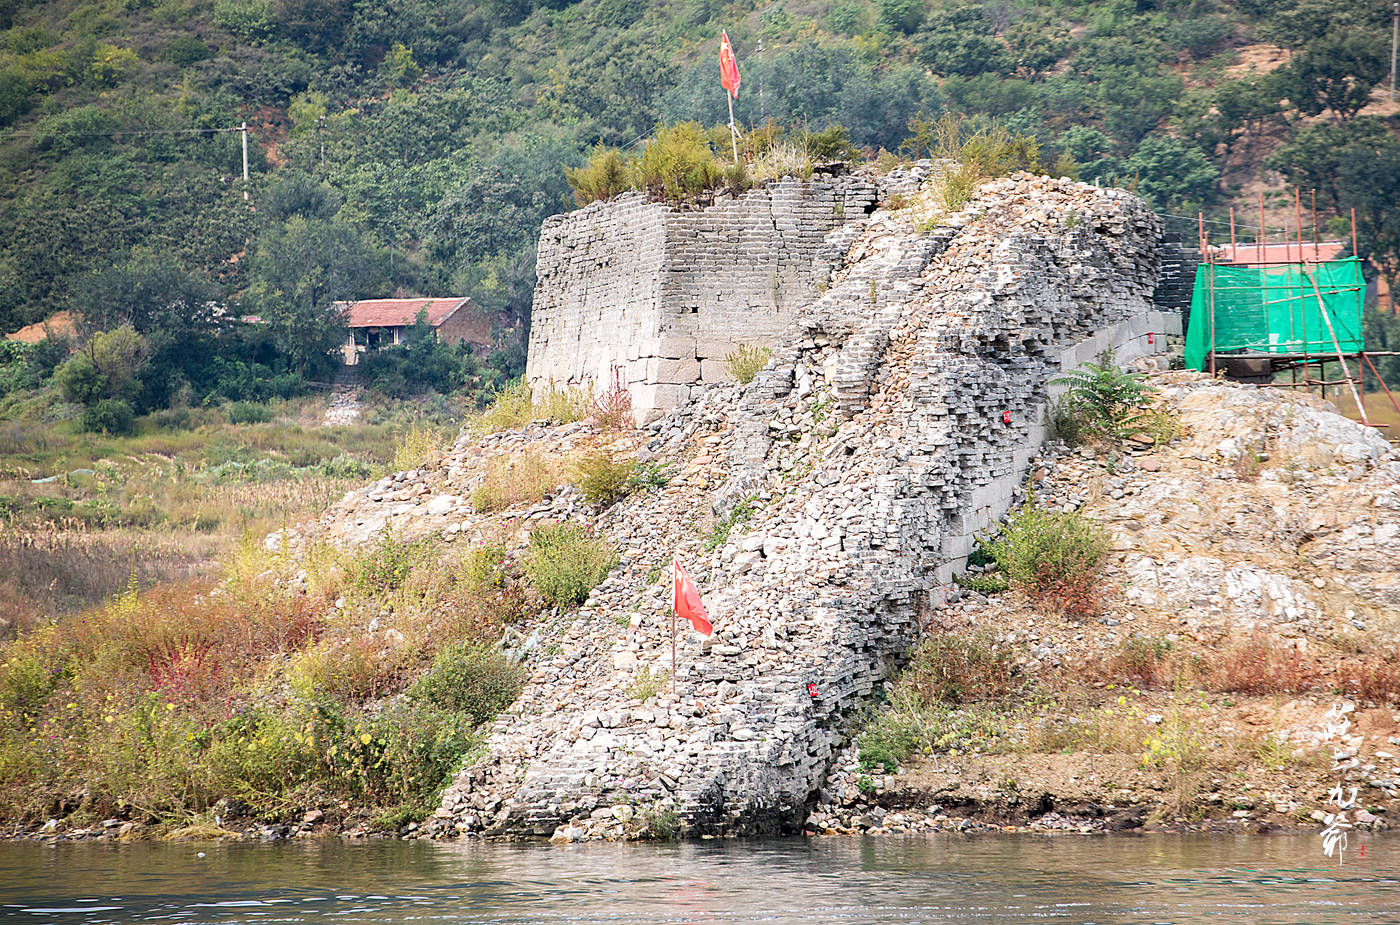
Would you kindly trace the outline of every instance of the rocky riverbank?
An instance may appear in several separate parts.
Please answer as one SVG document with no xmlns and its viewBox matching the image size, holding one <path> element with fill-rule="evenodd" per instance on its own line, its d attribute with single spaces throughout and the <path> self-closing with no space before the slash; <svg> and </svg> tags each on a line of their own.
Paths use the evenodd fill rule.
<svg viewBox="0 0 1400 925">
<path fill-rule="evenodd" d="M 892 774 L 871 773 L 854 746 L 843 755 L 806 824 L 809 832 L 893 832 L 1006 825 L 1093 832 L 1145 828 L 1262 830 L 1320 826 L 1332 786 L 1358 787 L 1357 827 L 1388 828 L 1400 812 L 1400 618 L 1395 597 L 1400 568 L 1400 457 L 1381 435 L 1337 414 L 1327 403 L 1299 394 L 1217 383 L 1194 373 L 1156 375 L 1164 406 L 1177 415 L 1183 435 L 1168 446 L 1127 445 L 1104 453 L 1052 445 L 1033 463 L 1034 496 L 1051 508 L 1081 511 L 1110 530 L 1114 549 L 1098 618 L 1080 621 L 1044 613 L 1011 592 L 990 597 L 964 592 L 935 618 L 944 633 L 982 629 L 1014 649 L 1031 686 L 1023 710 L 1004 710 L 997 720 L 1005 729 L 980 748 L 924 758 Z M 1338 703 L 1356 705 L 1347 737 L 1329 738 L 1326 713 Z M 1333 771 L 1334 755 L 1354 766 Z"/>
</svg>

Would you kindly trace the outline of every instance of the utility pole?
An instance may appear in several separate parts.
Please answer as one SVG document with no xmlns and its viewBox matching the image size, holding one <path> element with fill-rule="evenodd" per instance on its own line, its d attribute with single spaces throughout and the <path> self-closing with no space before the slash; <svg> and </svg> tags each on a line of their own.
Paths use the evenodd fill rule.
<svg viewBox="0 0 1400 925">
<path fill-rule="evenodd" d="M 763 80 L 761 66 L 763 50 L 763 40 L 759 37 L 757 45 L 757 58 L 759 66 L 759 91 L 760 113 L 760 124 L 766 123 L 766 112 Z M 1397 0 L 1397 4 L 1400 4 L 1400 0 Z"/>
<path fill-rule="evenodd" d="M 1397 42 L 1400 38 L 1400 0 L 1395 0 L 1393 7 L 1392 42 L 1392 65 L 1390 79 L 1390 97 L 1392 102 L 1396 101 Z"/>
<path fill-rule="evenodd" d="M 249 183 L 248 146 L 247 120 L 243 120 L 240 128 L 242 135 L 242 163 L 244 187 L 243 194 L 246 202 L 250 199 L 248 187 Z"/>
</svg>

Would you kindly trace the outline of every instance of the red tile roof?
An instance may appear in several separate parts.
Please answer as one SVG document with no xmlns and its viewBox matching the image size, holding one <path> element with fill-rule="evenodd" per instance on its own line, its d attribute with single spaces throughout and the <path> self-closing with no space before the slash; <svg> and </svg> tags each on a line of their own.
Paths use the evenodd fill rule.
<svg viewBox="0 0 1400 925">
<path fill-rule="evenodd" d="M 408 326 L 413 324 L 420 310 L 426 310 L 428 323 L 436 328 L 459 309 L 471 301 L 468 297 L 422 298 L 361 300 L 347 305 L 347 317 L 350 328 Z"/>
<path fill-rule="evenodd" d="M 1281 242 L 1267 243 L 1262 248 L 1252 243 L 1240 243 L 1232 247 L 1227 244 L 1212 247 L 1218 262 L 1242 266 L 1253 266 L 1260 263 L 1271 264 L 1300 261 L 1321 262 L 1336 259 L 1349 247 L 1346 241 L 1321 241 L 1316 245 L 1306 239 L 1301 246 L 1295 241 L 1285 244 Z"/>
</svg>

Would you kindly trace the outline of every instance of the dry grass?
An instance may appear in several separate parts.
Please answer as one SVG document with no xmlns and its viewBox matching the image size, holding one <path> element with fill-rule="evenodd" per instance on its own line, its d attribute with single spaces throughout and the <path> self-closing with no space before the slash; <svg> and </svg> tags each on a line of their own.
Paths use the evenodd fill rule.
<svg viewBox="0 0 1400 925">
<path fill-rule="evenodd" d="M 1205 667 L 1204 681 L 1209 688 L 1217 691 L 1255 694 L 1298 693 L 1311 689 L 1321 675 L 1317 661 L 1306 652 L 1263 631 L 1255 630 L 1246 637 L 1226 644 Z"/>
<path fill-rule="evenodd" d="M 1400 702 L 1400 646 L 1393 646 L 1388 650 L 1378 651 L 1361 658 L 1351 658 L 1341 661 L 1334 670 L 1334 683 L 1341 690 L 1362 701 L 1384 705 Z"/>
<path fill-rule="evenodd" d="M 46 618 L 97 603 L 129 586 L 146 587 L 158 583 L 184 580 L 210 570 L 212 549 L 208 537 L 158 536 L 125 529 L 116 531 L 67 530 L 44 524 L 35 530 L 0 533 L 0 575 L 7 576 L 0 584 L 0 635 L 28 630 Z"/>
<path fill-rule="evenodd" d="M 212 573 L 215 560 L 247 533 L 265 533 L 322 510 L 347 490 L 384 472 L 396 451 L 429 435 L 437 448 L 452 410 L 385 403 L 367 407 L 363 423 L 347 427 L 320 427 L 324 398 L 274 404 L 270 421 L 234 426 L 218 408 L 154 414 L 135 437 L 117 438 L 76 432 L 74 423 L 42 424 L 19 419 L 0 425 L 0 566 L 0 618 L 10 630 L 99 602 L 135 582 L 137 588 Z M 155 423 L 168 420 L 179 428 L 158 430 Z"/>
<path fill-rule="evenodd" d="M 480 512 L 488 512 L 502 510 L 518 504 L 538 502 L 564 482 L 565 461 L 547 458 L 537 453 L 526 451 L 495 457 L 489 462 L 480 482 L 472 491 L 471 502 L 474 509 Z"/>
</svg>

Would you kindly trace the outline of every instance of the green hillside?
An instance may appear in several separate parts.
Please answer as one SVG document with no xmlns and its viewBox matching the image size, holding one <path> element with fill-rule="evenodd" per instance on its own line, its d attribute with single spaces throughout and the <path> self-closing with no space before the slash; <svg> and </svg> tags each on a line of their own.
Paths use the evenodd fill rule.
<svg viewBox="0 0 1400 925">
<path fill-rule="evenodd" d="M 593 145 L 633 146 L 663 121 L 723 122 L 727 115 L 717 73 L 717 37 L 725 27 L 735 44 L 745 84 L 736 111 L 741 122 L 817 129 L 840 123 L 858 147 L 900 153 L 912 117 L 949 111 L 992 117 L 1040 141 L 1042 162 L 1087 180 L 1128 184 L 1173 215 L 1220 214 L 1233 199 L 1252 204 L 1258 189 L 1275 190 L 1280 222 L 1288 182 L 1317 191 L 1324 218 L 1357 206 L 1365 252 L 1393 271 L 1400 253 L 1398 106 L 1387 101 L 1391 5 L 1385 0 L 1339 5 L 1318 0 L 1203 0 L 955 3 L 918 0 L 790 0 L 745 6 L 701 0 L 459 1 L 453 0 L 3 0 L 0 17 L 0 330 L 12 329 L 74 307 L 103 326 L 124 320 L 133 302 L 221 300 L 274 321 L 264 340 L 237 348 L 271 366 L 303 364 L 320 346 L 310 323 L 336 298 L 381 294 L 469 294 L 497 319 L 507 345 L 491 362 L 518 369 L 533 280 L 533 246 L 540 220 L 572 204 L 562 167 L 582 163 Z M 239 123 L 250 128 L 251 209 L 242 192 Z"/>
</svg>

